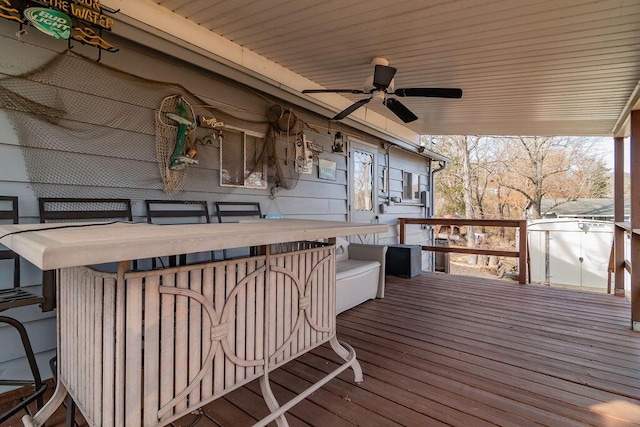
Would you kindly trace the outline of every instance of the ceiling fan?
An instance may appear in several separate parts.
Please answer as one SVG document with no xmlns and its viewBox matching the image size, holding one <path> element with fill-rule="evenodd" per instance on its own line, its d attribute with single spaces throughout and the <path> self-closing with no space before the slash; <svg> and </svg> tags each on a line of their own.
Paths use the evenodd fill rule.
<svg viewBox="0 0 640 427">
<path fill-rule="evenodd" d="M 375 66 L 373 75 L 369 77 L 365 83 L 364 90 L 356 89 L 314 89 L 304 90 L 301 92 L 306 94 L 319 93 L 337 93 L 370 94 L 371 96 L 356 102 L 342 111 L 332 118 L 332 120 L 341 120 L 372 100 L 376 100 L 380 101 L 405 123 L 415 121 L 418 117 L 397 99 L 387 96 L 392 95 L 400 97 L 423 97 L 462 98 L 462 90 L 458 88 L 394 88 L 394 77 L 397 71 L 396 68 L 388 66 L 388 61 L 383 58 L 374 58 L 371 64 Z"/>
</svg>

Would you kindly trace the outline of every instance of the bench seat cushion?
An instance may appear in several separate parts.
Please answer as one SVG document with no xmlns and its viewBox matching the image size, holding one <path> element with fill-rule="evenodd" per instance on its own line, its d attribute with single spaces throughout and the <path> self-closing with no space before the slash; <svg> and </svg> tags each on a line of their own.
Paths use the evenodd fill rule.
<svg viewBox="0 0 640 427">
<path fill-rule="evenodd" d="M 379 269 L 381 265 L 378 261 L 357 260 L 350 259 L 342 261 L 336 263 L 336 278 L 338 281 L 365 274 L 372 270 Z"/>
<path fill-rule="evenodd" d="M 339 313 L 355 306 L 363 302 L 376 297 L 378 289 L 378 283 L 381 265 L 378 261 L 354 260 L 350 260 L 340 261 L 336 263 L 336 303 L 336 313 Z"/>
</svg>

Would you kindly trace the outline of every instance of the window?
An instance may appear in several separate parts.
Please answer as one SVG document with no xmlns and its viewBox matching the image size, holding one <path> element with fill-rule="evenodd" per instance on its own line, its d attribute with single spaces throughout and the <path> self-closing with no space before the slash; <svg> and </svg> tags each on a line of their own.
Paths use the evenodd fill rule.
<svg viewBox="0 0 640 427">
<path fill-rule="evenodd" d="M 267 187 L 267 176 L 266 163 L 262 155 L 265 142 L 262 134 L 231 128 L 225 128 L 223 132 L 223 137 L 220 147 L 220 185 L 251 188 L 259 188 L 263 189 Z"/>
<path fill-rule="evenodd" d="M 412 201 L 420 198 L 419 191 L 419 175 L 411 172 L 403 171 L 403 201 Z"/>
<path fill-rule="evenodd" d="M 352 151 L 354 171 L 353 172 L 354 192 L 353 209 L 356 211 L 373 211 L 373 170 L 374 158 L 371 153 L 356 151 Z"/>
</svg>

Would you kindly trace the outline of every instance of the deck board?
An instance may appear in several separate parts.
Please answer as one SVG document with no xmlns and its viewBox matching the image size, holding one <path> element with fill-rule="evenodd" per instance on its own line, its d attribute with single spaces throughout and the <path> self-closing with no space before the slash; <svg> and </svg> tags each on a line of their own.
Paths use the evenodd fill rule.
<svg viewBox="0 0 640 427">
<path fill-rule="evenodd" d="M 355 347 L 366 379 L 361 385 L 354 385 L 352 371 L 346 371 L 292 409 L 286 416 L 292 426 L 338 426 L 355 425 L 378 426 L 525 426 L 529 425 L 572 426 L 640 426 L 640 334 L 630 331 L 630 305 L 622 298 L 602 294 L 436 273 L 425 273 L 411 280 L 387 276 L 386 299 L 367 302 L 338 316 L 338 337 Z M 340 360 L 327 344 L 272 372 L 271 381 L 275 396 L 283 400 L 304 389 L 338 366 Z M 268 412 L 260 396 L 259 384 L 255 381 L 204 407 L 204 413 L 223 426 L 249 426 Z M 188 426 L 195 420 L 194 414 L 177 421 L 175 426 Z M 216 426 L 207 418 L 202 416 L 197 426 Z M 63 417 L 59 416 L 49 426 L 63 425 Z M 19 425 L 17 417 L 7 425 Z"/>
</svg>

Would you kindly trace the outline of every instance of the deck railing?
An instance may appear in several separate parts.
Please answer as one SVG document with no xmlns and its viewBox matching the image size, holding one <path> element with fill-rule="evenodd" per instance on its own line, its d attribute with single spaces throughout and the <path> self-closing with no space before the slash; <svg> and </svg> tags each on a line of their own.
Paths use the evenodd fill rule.
<svg viewBox="0 0 640 427">
<path fill-rule="evenodd" d="M 618 296 L 625 296 L 625 278 L 624 274 L 625 270 L 630 276 L 632 273 L 632 254 L 630 251 L 631 245 L 625 249 L 625 245 L 628 235 L 630 239 L 639 238 L 640 231 L 632 229 L 630 223 L 626 222 L 615 222 L 612 256 L 610 259 L 609 272 L 609 282 L 611 273 L 614 273 L 615 281 L 615 288 L 614 293 Z M 611 287 L 609 283 L 609 293 Z"/>
<path fill-rule="evenodd" d="M 434 226 L 438 225 L 451 227 L 468 225 L 469 226 L 510 227 L 519 228 L 519 247 L 517 251 L 511 251 L 477 248 L 447 247 L 423 245 L 421 250 L 450 253 L 458 253 L 493 256 L 512 257 L 518 258 L 519 274 L 519 284 L 527 284 L 527 229 L 526 220 L 485 220 L 463 219 L 439 218 L 399 218 L 400 232 L 400 243 L 405 245 L 406 235 L 406 226 L 411 224 L 416 225 L 425 225 Z"/>
</svg>

